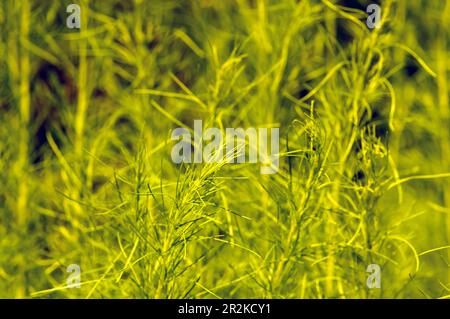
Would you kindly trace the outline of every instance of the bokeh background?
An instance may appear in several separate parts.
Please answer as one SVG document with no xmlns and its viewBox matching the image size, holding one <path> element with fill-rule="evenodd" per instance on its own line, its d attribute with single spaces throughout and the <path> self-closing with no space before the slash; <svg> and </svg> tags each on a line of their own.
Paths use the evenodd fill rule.
<svg viewBox="0 0 450 319">
<path fill-rule="evenodd" d="M 450 67 L 450 1 L 408 0 L 365 1 L 309 0 L 204 0 L 184 1 L 162 0 L 107 1 L 1 0 L 0 11 L 0 298 L 443 298 L 450 296 L 450 186 L 449 75 Z M 180 125 L 191 129 L 194 119 L 202 119 L 205 127 L 280 127 L 280 173 L 273 175 L 259 175 L 259 165 L 235 165 L 213 164 L 175 165 L 171 160 L 171 131 Z M 369 3 L 378 3 L 382 10 L 382 27 L 372 30 L 367 27 L 365 9 Z M 66 8 L 71 2 L 81 5 L 81 29 L 68 29 Z M 366 269 L 371 263 L 381 266 L 381 289 L 369 289 Z M 67 288 L 68 266 L 75 264 L 81 268 L 81 288 Z"/>
</svg>

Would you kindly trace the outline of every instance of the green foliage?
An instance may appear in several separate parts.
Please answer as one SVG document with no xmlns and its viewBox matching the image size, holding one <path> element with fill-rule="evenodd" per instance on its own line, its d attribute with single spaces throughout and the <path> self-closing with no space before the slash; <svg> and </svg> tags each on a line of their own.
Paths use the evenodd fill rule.
<svg viewBox="0 0 450 319">
<path fill-rule="evenodd" d="M 371 30 L 365 25 L 367 1 L 304 0 L 262 1 L 239 0 L 71 1 L 4 0 L 0 5 L 0 172 L 0 297 L 45 298 L 412 298 L 450 296 L 449 242 L 450 226 L 450 133 L 449 129 L 450 1 L 382 0 L 382 27 Z M 273 175 L 260 175 L 259 165 L 218 163 L 175 165 L 171 160 L 171 131 L 178 126 L 192 128 L 194 119 L 201 119 L 206 127 L 280 127 L 280 171 Z M 66 29 L 66 6 L 74 1 L 81 5 L 81 30 Z M 368 264 L 381 265 L 381 289 L 369 289 L 366 284 Z M 71 264 L 81 265 L 81 289 L 66 287 L 67 268 Z"/>
</svg>

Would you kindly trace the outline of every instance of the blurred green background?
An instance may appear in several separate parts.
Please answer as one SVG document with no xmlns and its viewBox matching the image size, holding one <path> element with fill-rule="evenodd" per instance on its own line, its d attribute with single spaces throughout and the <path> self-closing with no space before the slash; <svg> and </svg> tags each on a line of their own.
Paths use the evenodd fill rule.
<svg viewBox="0 0 450 319">
<path fill-rule="evenodd" d="M 2 0 L 0 8 L 0 298 L 438 298 L 450 296 L 449 242 L 450 228 L 450 128 L 449 123 L 450 1 L 381 0 L 382 27 L 371 30 L 366 25 L 366 6 L 377 1 L 295 0 L 98 1 Z M 259 165 L 204 164 L 178 165 L 172 164 L 170 131 L 179 126 L 192 127 L 194 119 L 202 119 L 205 127 L 280 127 L 280 173 L 273 175 L 259 175 Z M 66 28 L 66 8 L 71 2 L 81 5 L 81 30 Z M 381 266 L 381 288 L 369 289 L 366 269 L 371 263 Z M 81 288 L 67 288 L 68 265 L 77 264 L 81 270 Z"/>
</svg>

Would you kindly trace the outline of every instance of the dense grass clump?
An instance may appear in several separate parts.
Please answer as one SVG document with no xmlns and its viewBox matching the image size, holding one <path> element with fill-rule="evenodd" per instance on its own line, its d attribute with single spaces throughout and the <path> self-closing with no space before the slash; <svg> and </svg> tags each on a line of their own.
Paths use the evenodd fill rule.
<svg viewBox="0 0 450 319">
<path fill-rule="evenodd" d="M 433 298 L 450 297 L 450 104 L 450 1 L 381 0 L 382 27 L 370 30 L 366 25 L 368 1 L 309 0 L 151 1 L 74 1 L 3 0 L 0 5 L 0 268 L 0 297 L 41 298 Z M 278 174 L 260 175 L 259 165 L 214 163 L 176 165 L 171 161 L 171 131 L 178 127 L 192 128 L 195 119 L 201 119 L 206 128 L 280 127 L 280 168 Z M 66 28 L 66 6 L 72 2 L 81 5 L 81 30 Z M 381 288 L 369 289 L 366 269 L 371 263 L 381 266 Z M 68 265 L 81 266 L 81 288 L 67 287 Z"/>
</svg>

